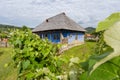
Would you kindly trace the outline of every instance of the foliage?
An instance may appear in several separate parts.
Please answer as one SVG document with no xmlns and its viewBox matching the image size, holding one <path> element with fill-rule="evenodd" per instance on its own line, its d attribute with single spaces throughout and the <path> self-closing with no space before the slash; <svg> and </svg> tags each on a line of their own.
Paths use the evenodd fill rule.
<svg viewBox="0 0 120 80">
<path fill-rule="evenodd" d="M 96 40 L 97 44 L 96 42 L 95 54 L 99 54 L 99 55 L 104 53 L 105 52 L 107 47 L 108 47 L 104 40 L 104 36 L 103 35 L 104 31 L 99 31 L 101 32 L 97 33 L 97 37 L 99 38 L 97 42 Z"/>
<path fill-rule="evenodd" d="M 83 71 L 80 65 L 79 65 L 81 61 L 79 57 L 73 57 L 75 58 L 71 58 L 69 64 L 69 71 L 68 80 L 79 80 L 79 78 L 80 80 L 79 75 L 81 75 Z"/>
<path fill-rule="evenodd" d="M 112 15 L 105 19 L 105 21 L 100 22 L 96 30 L 102 32 L 100 31 L 104 31 L 103 35 L 103 39 L 102 42 L 104 42 L 104 40 L 107 45 L 107 47 L 112 48 L 112 49 L 107 51 L 103 54 L 102 55 L 92 56 L 84 63 L 82 63 L 83 66 L 86 71 L 85 73 L 81 75 L 81 80 L 120 80 L 120 67 L 119 63 L 120 59 L 120 46 L 119 48 L 120 42 L 120 34 L 119 36 L 120 32 L 119 33 L 120 29 L 120 13 L 113 13 Z M 104 48 L 103 46 L 102 48 Z"/>
<path fill-rule="evenodd" d="M 9 33 L 4 31 L 0 33 L 0 38 L 7 38 L 9 36 L 7 34 Z"/>
<path fill-rule="evenodd" d="M 6 25 L 0 24 L 0 38 L 5 38 L 10 37 L 7 35 L 9 35 L 11 28 L 12 30 L 16 29 L 20 29 L 20 27 L 18 27 L 10 25 Z"/>
<path fill-rule="evenodd" d="M 64 61 L 57 56 L 56 55 L 56 47 L 52 45 L 53 44 L 48 41 L 49 40 L 44 40 L 40 39 L 37 35 L 32 33 L 31 30 L 25 28 L 21 30 L 16 30 L 11 33 L 11 36 L 10 41 L 13 46 L 14 50 L 13 57 L 13 61 L 14 59 L 15 65 L 19 68 L 18 75 L 19 73 L 18 78 L 18 79 L 23 80 L 29 80 L 33 79 L 42 80 L 54 80 L 58 79 L 55 77 L 61 74 L 59 73 L 62 73 L 62 69 L 60 68 L 63 62 Z"/>
</svg>

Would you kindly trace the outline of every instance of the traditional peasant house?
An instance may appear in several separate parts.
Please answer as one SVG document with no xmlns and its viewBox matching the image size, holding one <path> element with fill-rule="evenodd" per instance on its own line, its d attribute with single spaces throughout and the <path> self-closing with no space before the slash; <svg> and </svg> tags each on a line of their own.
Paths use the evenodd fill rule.
<svg viewBox="0 0 120 80">
<path fill-rule="evenodd" d="M 39 25 L 34 29 L 33 28 L 33 33 L 35 33 L 39 35 L 42 39 L 46 38 L 53 43 L 61 43 L 65 44 L 63 43 L 67 44 L 82 43 L 84 42 L 84 39 L 85 29 L 83 28 L 78 24 L 72 20 L 68 17 L 67 17 L 65 13 L 60 13 L 62 14 L 59 14 L 55 16 L 51 17 L 47 19 L 42 23 Z"/>
</svg>

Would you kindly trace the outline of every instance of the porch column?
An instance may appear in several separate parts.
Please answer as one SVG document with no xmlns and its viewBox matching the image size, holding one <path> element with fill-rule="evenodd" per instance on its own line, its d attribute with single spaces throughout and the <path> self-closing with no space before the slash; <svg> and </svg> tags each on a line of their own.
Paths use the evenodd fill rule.
<svg viewBox="0 0 120 80">
<path fill-rule="evenodd" d="M 43 38 L 43 33 L 42 35 L 42 40 Z"/>
<path fill-rule="evenodd" d="M 52 43 L 52 36 L 51 38 L 52 34 L 50 31 L 49 35 L 50 33 L 50 40 Z"/>
<path fill-rule="evenodd" d="M 62 39 L 64 39 L 63 35 L 64 34 L 60 33 L 60 41 L 62 44 Z"/>
</svg>

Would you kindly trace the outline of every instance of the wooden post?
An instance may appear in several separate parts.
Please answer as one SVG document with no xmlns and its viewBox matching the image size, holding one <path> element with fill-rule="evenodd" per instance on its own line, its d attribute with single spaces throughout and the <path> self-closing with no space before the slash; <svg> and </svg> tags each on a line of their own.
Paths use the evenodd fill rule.
<svg viewBox="0 0 120 80">
<path fill-rule="evenodd" d="M 64 38 L 61 32 L 60 35 L 60 41 L 62 44 L 62 39 Z"/>
</svg>

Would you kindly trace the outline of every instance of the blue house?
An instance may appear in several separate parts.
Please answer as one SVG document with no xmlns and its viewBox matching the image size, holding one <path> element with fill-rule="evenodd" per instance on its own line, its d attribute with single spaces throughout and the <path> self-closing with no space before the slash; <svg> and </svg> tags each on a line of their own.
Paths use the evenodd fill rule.
<svg viewBox="0 0 120 80">
<path fill-rule="evenodd" d="M 42 23 L 39 25 L 34 29 L 33 28 L 33 33 L 35 33 L 39 35 L 42 39 L 49 38 L 47 39 L 53 43 L 58 43 L 67 44 L 82 43 L 84 42 L 84 39 L 85 29 L 83 28 L 78 24 L 68 17 L 67 17 L 65 13 L 60 13 L 62 14 L 59 14 L 55 16 L 51 17 L 47 19 Z"/>
</svg>

